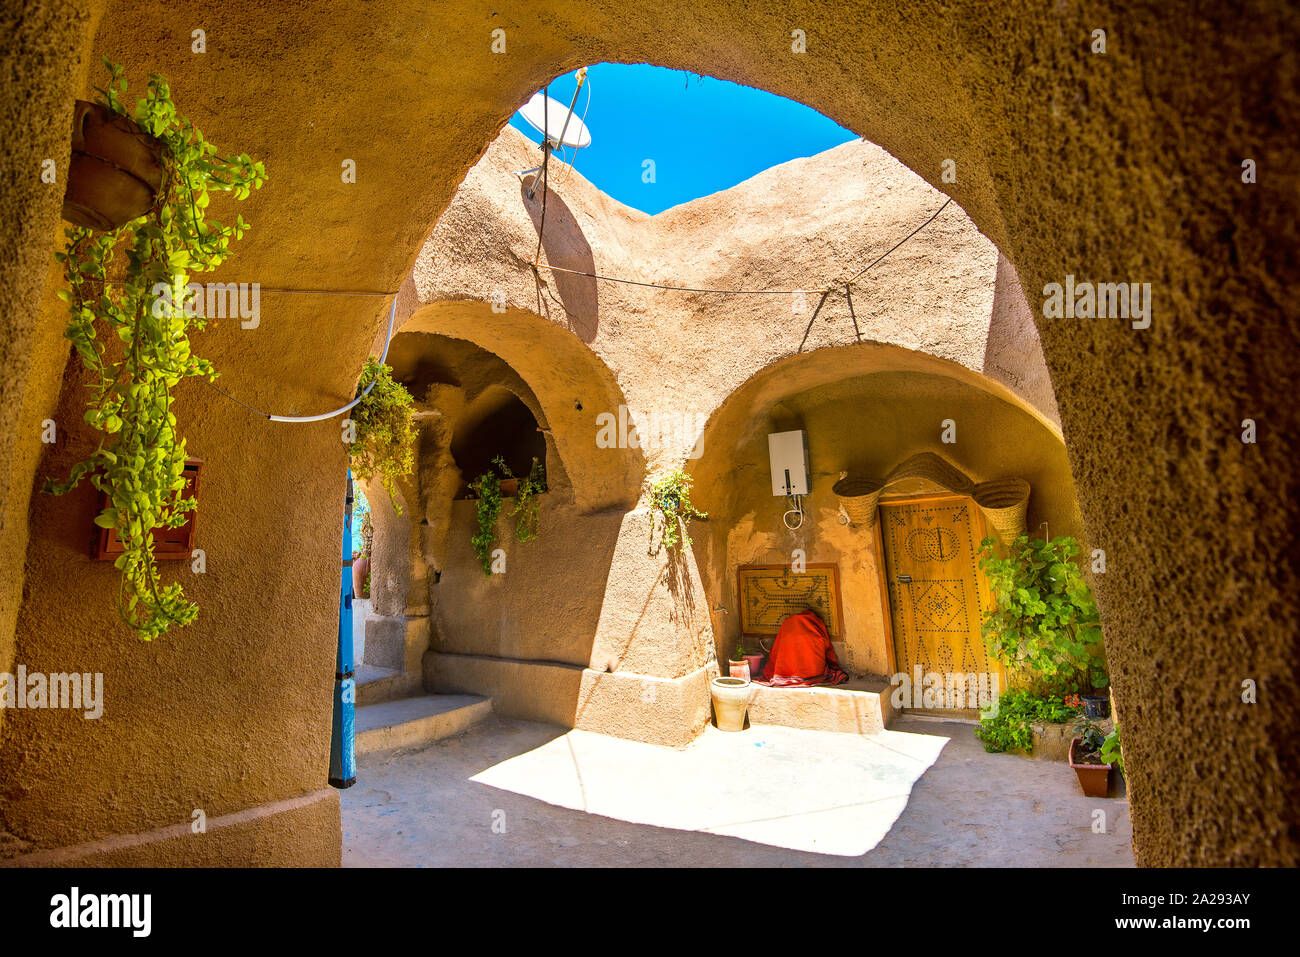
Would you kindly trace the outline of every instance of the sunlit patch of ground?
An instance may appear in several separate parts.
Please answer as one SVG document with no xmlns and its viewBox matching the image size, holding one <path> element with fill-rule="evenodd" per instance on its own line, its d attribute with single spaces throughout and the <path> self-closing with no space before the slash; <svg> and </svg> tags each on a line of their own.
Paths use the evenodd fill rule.
<svg viewBox="0 0 1300 957">
<path fill-rule="evenodd" d="M 872 738 L 765 726 L 730 735 L 712 728 L 688 749 L 672 750 L 524 721 L 492 719 L 466 734 L 414 750 L 362 757 L 356 786 L 341 793 L 345 866 L 772 866 L 820 864 L 830 866 L 1133 866 L 1127 800 L 1085 798 L 1065 764 L 984 753 L 969 725 L 902 717 L 887 733 Z M 1097 831 L 1096 810 L 1105 811 L 1105 831 Z"/>
</svg>

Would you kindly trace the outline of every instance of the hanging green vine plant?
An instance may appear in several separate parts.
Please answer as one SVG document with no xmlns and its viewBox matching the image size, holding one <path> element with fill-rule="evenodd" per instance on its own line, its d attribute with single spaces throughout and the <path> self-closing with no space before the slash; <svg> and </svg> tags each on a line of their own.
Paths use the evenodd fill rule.
<svg viewBox="0 0 1300 957">
<path fill-rule="evenodd" d="M 518 516 L 516 527 L 516 538 L 518 542 L 524 543 L 537 539 L 539 532 L 539 502 L 538 495 L 546 490 L 545 468 L 535 456 L 531 464 L 529 475 L 519 480 L 515 506 L 511 516 Z M 508 467 L 505 472 L 509 475 Z"/>
<path fill-rule="evenodd" d="M 661 545 L 672 550 L 682 543 L 689 547 L 694 544 L 688 531 L 692 518 L 707 518 L 707 513 L 697 510 L 691 502 L 693 478 L 682 469 L 676 469 L 658 481 L 648 485 L 652 508 L 662 516 L 663 527 Z M 651 533 L 653 542 L 654 521 L 652 521 Z"/>
<path fill-rule="evenodd" d="M 348 446 L 354 475 L 364 480 L 378 478 L 389 495 L 398 513 L 403 512 L 396 497 L 396 480 L 415 471 L 416 428 L 414 420 L 413 399 L 409 391 L 392 377 L 392 369 L 371 355 L 358 381 L 357 395 L 361 395 L 373 381 L 374 386 L 350 413 L 355 427 L 355 441 Z"/>
<path fill-rule="evenodd" d="M 197 618 L 197 606 L 185 598 L 180 583 L 162 584 L 155 561 L 153 529 L 182 526 L 197 503 L 183 496 L 186 442 L 178 433 L 171 390 L 185 377 L 216 378 L 213 364 L 192 354 L 188 331 L 204 328 L 201 304 L 186 296 L 189 273 L 211 271 L 227 257 L 231 241 L 241 237 L 248 225 L 237 215 L 234 226 L 207 219 L 206 211 L 212 191 L 230 192 L 241 201 L 265 181 L 265 169 L 246 155 L 221 156 L 190 121 L 178 115 L 165 79 L 154 74 L 131 114 L 122 101 L 128 86 L 121 67 L 104 60 L 112 76 L 99 102 L 162 142 L 163 177 L 152 207 L 141 217 L 102 235 L 83 227 L 68 229 L 66 250 L 58 255 L 69 287 L 58 294 L 70 305 L 66 332 L 84 366 L 93 374 L 85 421 L 102 434 L 95 452 L 72 468 L 67 482 L 46 482 L 45 491 L 63 495 L 86 477 L 106 497 L 107 505 L 94 520 L 97 525 L 115 531 L 125 551 L 113 563 L 120 572 L 118 615 L 146 641 Z M 116 256 L 125 249 L 125 265 L 120 267 Z"/>
<path fill-rule="evenodd" d="M 499 478 L 494 471 L 488 470 L 470 483 L 469 488 L 477 500 L 476 512 L 477 524 L 476 533 L 472 536 L 471 543 L 485 576 L 490 577 L 492 573 L 492 550 L 496 540 L 495 527 L 502 505 L 502 492 Z M 494 464 L 500 460 L 498 456 Z"/>
<path fill-rule="evenodd" d="M 492 553 L 496 540 L 496 524 L 503 505 L 505 495 L 502 489 L 502 480 L 512 480 L 516 478 L 502 456 L 498 455 L 491 461 L 495 469 L 482 473 L 468 487 L 477 500 L 477 528 L 470 542 L 486 576 L 492 575 Z M 509 516 L 516 518 L 515 538 L 519 543 L 526 543 L 536 539 L 539 534 L 539 494 L 547 490 L 545 467 L 534 457 L 527 477 L 518 480 L 514 507 Z"/>
</svg>

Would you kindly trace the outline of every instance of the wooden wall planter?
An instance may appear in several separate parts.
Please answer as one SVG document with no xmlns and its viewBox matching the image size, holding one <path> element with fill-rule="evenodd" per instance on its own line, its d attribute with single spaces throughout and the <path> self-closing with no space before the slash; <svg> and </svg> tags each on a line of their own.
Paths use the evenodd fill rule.
<svg viewBox="0 0 1300 957">
<path fill-rule="evenodd" d="M 144 132 L 133 121 L 99 104 L 78 100 L 74 109 L 71 156 L 62 211 L 62 218 L 77 225 L 103 231 L 115 229 L 144 214 L 152 207 L 163 176 L 162 158 L 164 146 L 161 140 Z"/>
<path fill-rule="evenodd" d="M 190 512 L 184 525 L 174 528 L 160 527 L 153 529 L 155 559 L 160 560 L 191 560 L 194 551 L 197 513 L 197 509 Z M 96 560 L 114 560 L 125 551 L 116 531 L 97 527 L 91 557 Z M 202 459 L 188 459 L 184 468 L 185 486 L 182 496 L 199 498 Z M 101 491 L 96 514 L 108 506 L 107 498 Z"/>
</svg>

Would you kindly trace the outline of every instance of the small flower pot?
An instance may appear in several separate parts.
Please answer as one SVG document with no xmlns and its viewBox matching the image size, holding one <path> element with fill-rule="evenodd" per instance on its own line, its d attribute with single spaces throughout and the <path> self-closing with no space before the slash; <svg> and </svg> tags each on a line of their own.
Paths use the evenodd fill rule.
<svg viewBox="0 0 1300 957">
<path fill-rule="evenodd" d="M 100 231 L 113 230 L 145 214 L 152 206 L 162 182 L 164 145 L 161 140 L 146 133 L 130 119 L 99 104 L 78 100 L 74 108 L 71 155 L 61 217 L 77 225 Z"/>
<path fill-rule="evenodd" d="M 732 678 L 739 678 L 749 682 L 752 679 L 752 675 L 749 663 L 744 659 L 732 660 L 729 663 L 729 673 Z"/>
<path fill-rule="evenodd" d="M 746 654 L 742 657 L 748 662 L 751 680 L 761 677 L 763 673 L 764 654 Z"/>
<path fill-rule="evenodd" d="M 1103 719 L 1109 717 L 1110 711 L 1110 701 L 1108 695 L 1096 695 L 1092 696 L 1081 696 L 1086 716 L 1092 719 Z"/>
<path fill-rule="evenodd" d="M 369 592 L 367 579 L 370 571 L 371 563 L 370 556 L 363 555 L 353 561 L 352 569 L 353 587 L 353 598 L 369 599 Z"/>
<path fill-rule="evenodd" d="M 710 682 L 710 689 L 717 726 L 722 731 L 743 731 L 747 709 L 753 687 L 750 681 L 734 677 L 717 677 Z"/>
<path fill-rule="evenodd" d="M 1110 778 L 1113 764 L 1098 764 L 1076 763 L 1075 756 L 1076 750 L 1081 743 L 1081 738 L 1076 737 L 1071 742 L 1068 760 L 1070 765 L 1075 772 L 1082 790 L 1086 796 L 1104 798 L 1108 797 L 1110 786 Z"/>
</svg>

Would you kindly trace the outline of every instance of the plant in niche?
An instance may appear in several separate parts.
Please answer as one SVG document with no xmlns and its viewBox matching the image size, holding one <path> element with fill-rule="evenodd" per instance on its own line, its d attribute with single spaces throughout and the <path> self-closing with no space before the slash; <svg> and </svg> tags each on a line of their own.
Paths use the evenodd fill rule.
<svg viewBox="0 0 1300 957">
<path fill-rule="evenodd" d="M 663 528 L 661 544 L 670 549 L 677 547 L 679 542 L 691 547 L 693 543 L 688 529 L 692 518 L 707 518 L 707 513 L 697 510 L 691 501 L 692 477 L 679 467 L 658 481 L 650 483 L 648 487 L 652 508 L 662 516 Z M 651 535 L 653 540 L 654 522 L 652 521 Z"/>
<path fill-rule="evenodd" d="M 496 472 L 490 470 L 477 477 L 468 487 L 477 499 L 477 530 L 471 540 L 472 546 L 486 577 L 492 574 L 492 550 L 496 540 L 495 527 L 502 505 L 502 497 L 500 479 Z"/>
<path fill-rule="evenodd" d="M 68 229 L 66 250 L 58 255 L 68 287 L 58 293 L 69 305 L 69 321 L 65 333 L 91 377 L 85 422 L 102 434 L 95 451 L 72 468 L 65 483 L 46 482 L 46 492 L 64 494 L 86 477 L 107 501 L 94 523 L 115 532 L 125 551 L 113 562 L 120 573 L 118 611 L 122 620 L 146 641 L 197 618 L 197 606 L 185 598 L 180 583 L 162 584 L 155 561 L 153 529 L 181 527 L 197 502 L 183 496 L 186 441 L 178 434 L 171 390 L 186 377 L 216 378 L 213 364 L 192 354 L 189 330 L 204 328 L 202 297 L 189 290 L 189 273 L 212 271 L 228 257 L 230 244 L 248 227 L 239 215 L 231 226 L 206 217 L 211 192 L 229 192 L 241 200 L 265 182 L 264 167 L 244 154 L 221 156 L 190 121 L 178 115 L 165 79 L 153 74 L 131 114 L 123 101 L 128 86 L 121 67 L 104 60 L 111 77 L 98 102 L 162 142 L 163 177 L 152 206 L 144 215 L 114 230 L 98 234 L 84 226 Z"/>
<path fill-rule="evenodd" d="M 985 614 L 981 631 L 989 651 L 1003 662 L 1023 682 L 1054 692 L 1080 691 L 1105 687 L 1108 683 L 1098 611 L 1090 589 L 1073 557 L 1080 552 L 1073 538 L 1057 537 L 1048 542 L 1021 535 L 1012 544 L 1006 559 L 994 555 L 995 539 L 987 538 L 980 545 L 980 566 L 985 572 L 994 598 L 995 608 Z"/>
<path fill-rule="evenodd" d="M 389 495 L 398 514 L 402 512 L 396 496 L 396 480 L 414 471 L 416 432 L 413 415 L 413 399 L 409 391 L 392 377 L 392 369 L 371 355 L 361 374 L 356 395 L 361 395 L 373 382 L 374 386 L 354 408 L 351 415 L 355 428 L 355 440 L 349 447 L 353 473 L 363 480 L 378 478 Z"/>
<path fill-rule="evenodd" d="M 539 533 L 539 502 L 537 496 L 546 490 L 545 467 L 534 457 L 527 477 L 519 481 L 515 507 L 511 516 L 519 516 L 516 525 L 516 538 L 521 544 L 536 539 Z M 511 477 L 511 472 L 499 455 L 495 461 L 507 477 Z"/>
<path fill-rule="evenodd" d="M 482 474 L 468 486 L 478 500 L 477 516 L 478 520 L 477 530 L 471 541 L 485 574 L 491 576 L 491 553 L 496 540 L 495 525 L 503 504 L 502 480 L 512 480 L 516 478 L 502 456 L 498 454 L 492 461 L 493 469 Z M 527 477 L 518 480 L 515 502 L 511 517 L 517 516 L 515 535 L 517 541 L 524 543 L 537 539 L 539 532 L 539 504 L 537 496 L 547 490 L 544 466 L 534 457 Z"/>
</svg>

